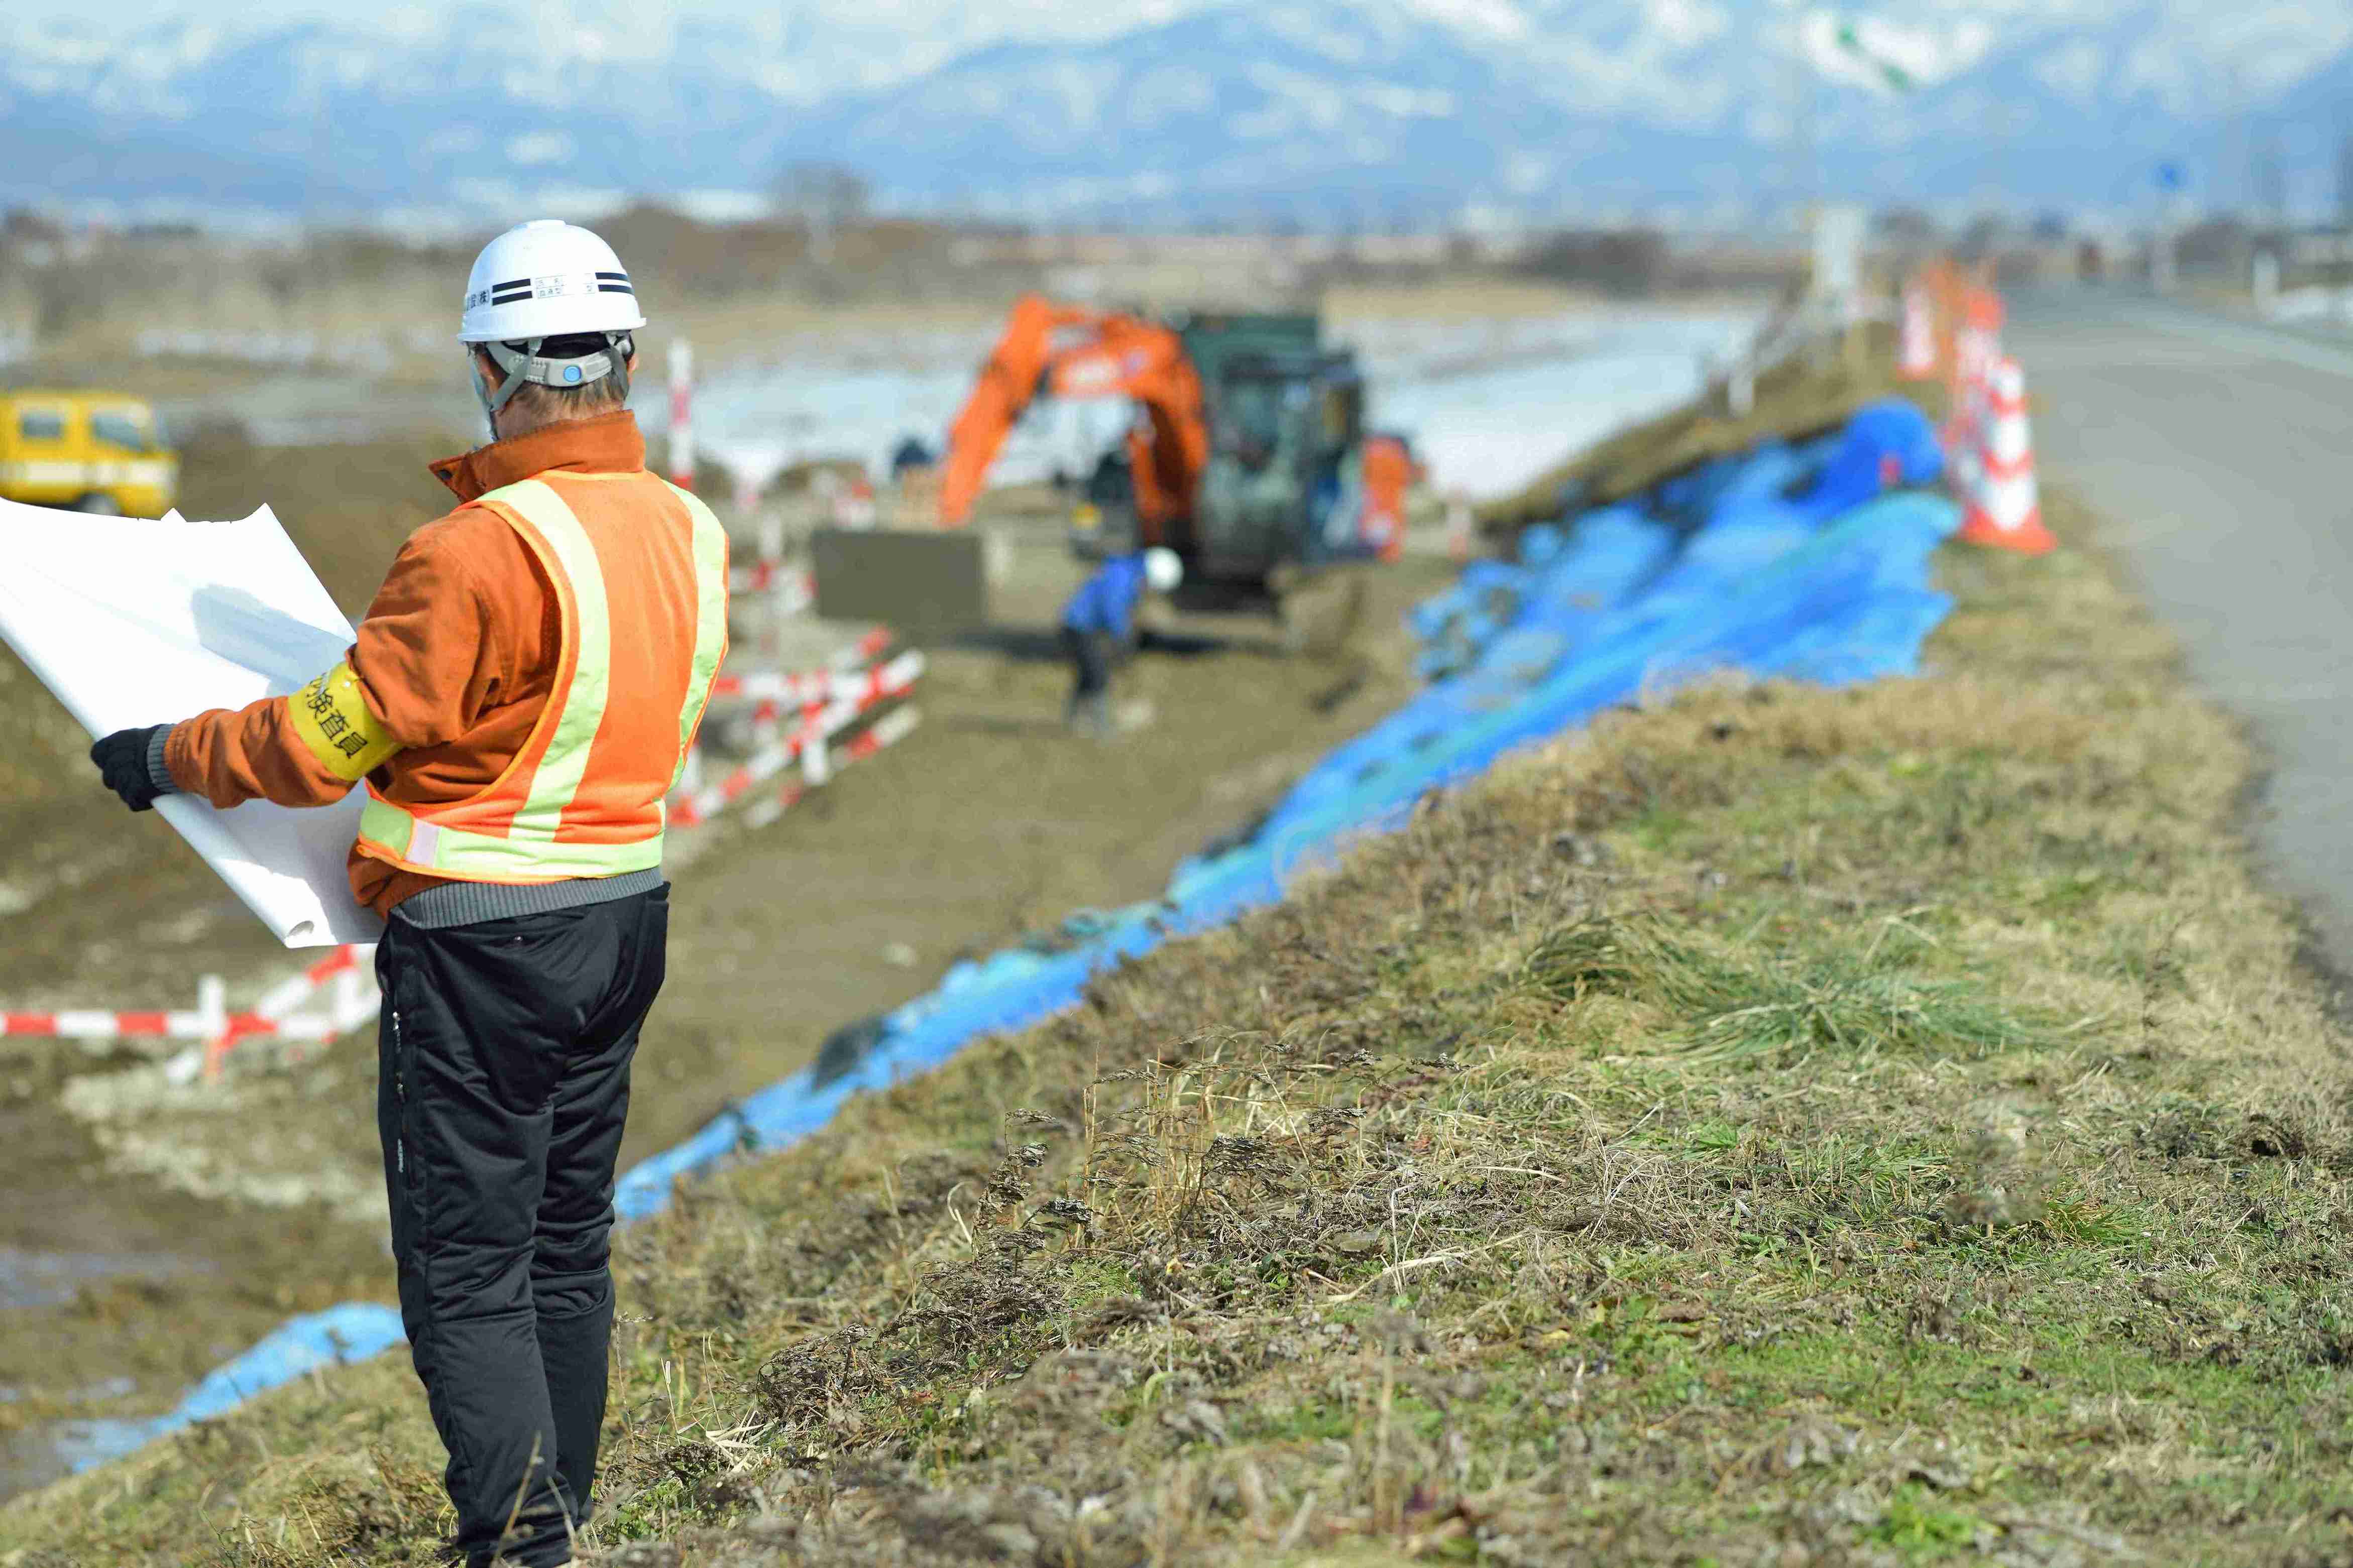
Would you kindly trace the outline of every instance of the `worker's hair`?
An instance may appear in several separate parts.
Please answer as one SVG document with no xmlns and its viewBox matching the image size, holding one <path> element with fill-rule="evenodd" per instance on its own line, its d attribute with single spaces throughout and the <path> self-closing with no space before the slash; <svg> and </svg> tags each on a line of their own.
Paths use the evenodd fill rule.
<svg viewBox="0 0 2353 1568">
<path fill-rule="evenodd" d="M 558 387 L 528 381 L 518 387 L 504 406 L 521 415 L 520 424 L 541 425 L 591 416 L 621 409 L 626 403 L 617 378 L 607 375 L 576 387 Z M 541 344 L 540 356 L 554 359 L 575 358 L 606 351 L 607 342 L 602 333 L 573 333 L 549 337 Z M 494 369 L 501 369 L 478 347 L 483 360 Z"/>
</svg>

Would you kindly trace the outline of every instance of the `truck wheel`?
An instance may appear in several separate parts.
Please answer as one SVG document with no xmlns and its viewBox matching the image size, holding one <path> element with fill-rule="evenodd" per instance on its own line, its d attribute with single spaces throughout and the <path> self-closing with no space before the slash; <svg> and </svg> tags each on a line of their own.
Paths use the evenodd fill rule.
<svg viewBox="0 0 2353 1568">
<path fill-rule="evenodd" d="M 80 498 L 72 509 L 87 514 L 108 516 L 122 516 L 121 507 L 112 495 L 102 492 L 92 492 Z"/>
</svg>

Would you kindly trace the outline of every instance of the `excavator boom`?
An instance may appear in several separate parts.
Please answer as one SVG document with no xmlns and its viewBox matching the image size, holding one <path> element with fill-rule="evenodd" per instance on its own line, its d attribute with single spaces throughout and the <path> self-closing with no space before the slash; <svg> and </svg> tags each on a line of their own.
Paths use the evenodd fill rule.
<svg viewBox="0 0 2353 1568">
<path fill-rule="evenodd" d="M 1018 300 L 1002 335 L 982 367 L 968 399 L 951 426 L 942 478 L 940 509 L 943 522 L 958 527 L 967 520 L 986 479 L 987 470 L 1006 437 L 1033 400 L 1052 353 L 1054 331 L 1077 315 L 1034 294 Z"/>
<path fill-rule="evenodd" d="M 1199 380 L 1176 331 L 1134 316 L 1059 304 L 1032 294 L 1018 300 L 968 400 L 950 428 L 939 506 L 944 525 L 959 527 L 969 519 L 991 463 L 1012 428 L 1039 393 L 1067 398 L 1125 395 L 1135 399 L 1148 414 L 1152 429 L 1131 433 L 1131 449 L 1139 517 L 1155 536 L 1172 521 L 1187 515 L 1210 443 Z"/>
</svg>

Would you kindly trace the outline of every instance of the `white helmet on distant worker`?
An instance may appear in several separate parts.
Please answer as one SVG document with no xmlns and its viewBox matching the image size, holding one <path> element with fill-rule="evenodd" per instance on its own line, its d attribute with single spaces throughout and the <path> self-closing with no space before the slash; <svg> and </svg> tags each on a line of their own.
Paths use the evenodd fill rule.
<svg viewBox="0 0 2353 1568">
<path fill-rule="evenodd" d="M 626 398 L 628 360 L 635 349 L 629 333 L 645 324 L 630 279 L 611 247 L 591 231 L 558 219 L 528 221 L 496 237 L 480 251 L 470 273 L 459 339 L 489 353 L 505 378 L 495 395 L 477 377 L 477 389 L 487 415 L 494 416 L 524 381 L 558 387 L 583 386 L 610 374 Z M 547 340 L 578 336 L 601 339 L 601 348 L 543 358 L 541 350 Z"/>
<path fill-rule="evenodd" d="M 1172 593 L 1181 583 L 1185 574 L 1182 561 L 1176 552 L 1166 547 L 1155 546 L 1144 551 L 1144 565 L 1146 583 L 1154 592 L 1164 594 Z"/>
</svg>

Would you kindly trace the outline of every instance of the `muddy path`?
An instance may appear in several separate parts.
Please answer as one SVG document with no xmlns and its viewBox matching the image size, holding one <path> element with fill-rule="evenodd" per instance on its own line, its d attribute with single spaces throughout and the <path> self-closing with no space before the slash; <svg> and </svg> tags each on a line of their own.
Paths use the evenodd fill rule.
<svg viewBox="0 0 2353 1568">
<path fill-rule="evenodd" d="M 723 818 L 678 854 L 670 976 L 641 1050 L 625 1163 L 677 1142 L 728 1102 L 802 1066 L 833 1028 L 918 995 L 957 957 L 983 952 L 1080 910 L 1150 897 L 1181 859 L 1269 805 L 1318 754 L 1396 704 L 1409 690 L 1401 609 L 1447 575 L 1426 559 L 1362 575 L 1359 632 L 1348 647 L 1286 657 L 1271 619 L 1243 610 L 1182 619 L 1192 652 L 1146 655 L 1121 672 L 1117 696 L 1151 704 L 1153 722 L 1107 743 L 1071 737 L 1059 721 L 1069 678 L 1050 637 L 1055 611 L 1078 577 L 1055 526 L 1008 524 L 1013 563 L 992 635 L 933 652 L 917 731 L 758 831 Z M 389 1299 L 372 1114 L 373 1036 L 342 1040 L 295 1071 L 239 1074 L 219 1087 L 166 1090 L 138 1058 L 0 1039 L 0 1179 L 13 1196 L 0 1221 L 0 1496 L 39 1483 L 111 1421 L 164 1409 L 188 1381 L 291 1313 L 349 1299 Z M 80 738 L 2 654 L 0 723 L 16 740 L 0 789 L 0 881 L 24 889 L 0 906 L 0 996 L 8 1005 L 186 1005 L 200 973 L 230 975 L 233 1003 L 289 971 L 290 961 L 159 821 L 128 819 L 88 781 Z M 400 537 L 436 510 L 418 447 L 385 446 L 216 457 L 195 501 L 220 516 L 248 510 L 262 485 L 342 601 L 358 608 Z"/>
</svg>

